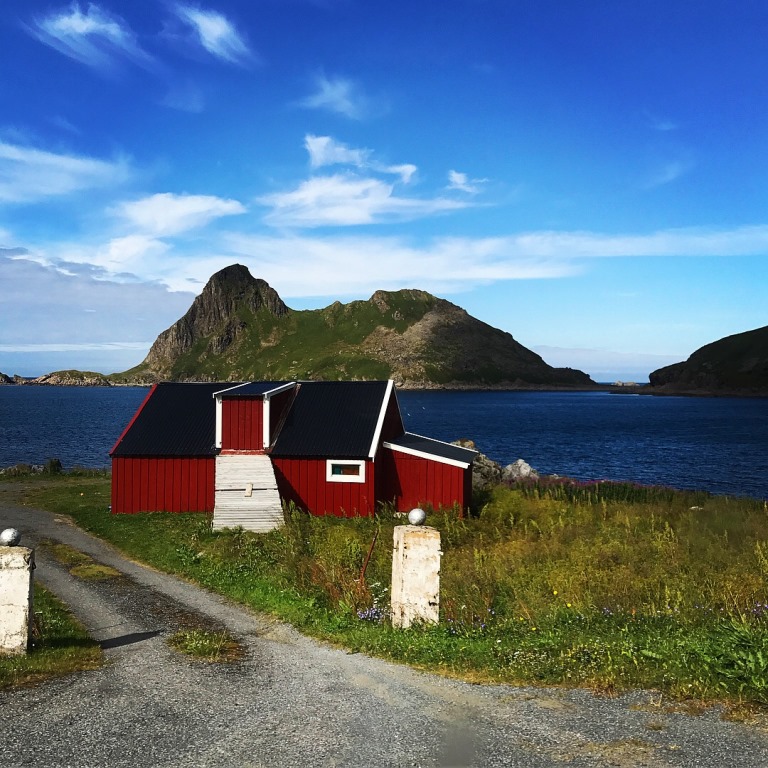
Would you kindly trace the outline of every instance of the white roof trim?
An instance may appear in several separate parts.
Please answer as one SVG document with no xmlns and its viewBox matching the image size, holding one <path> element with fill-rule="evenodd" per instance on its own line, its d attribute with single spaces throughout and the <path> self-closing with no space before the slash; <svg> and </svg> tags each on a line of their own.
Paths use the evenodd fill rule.
<svg viewBox="0 0 768 768">
<path fill-rule="evenodd" d="M 268 400 L 273 396 L 292 388 L 297 385 L 297 381 L 291 381 L 286 383 L 264 393 L 263 394 L 264 398 Z"/>
<path fill-rule="evenodd" d="M 427 453 L 410 448 L 394 444 L 384 441 L 383 446 L 388 449 L 444 464 L 461 468 L 466 469 L 471 466 L 471 462 L 462 462 L 458 460 Z"/>
<path fill-rule="evenodd" d="M 296 385 L 297 381 L 292 381 L 287 383 L 266 391 L 256 396 L 269 397 Z M 248 386 L 257 382 L 252 382 L 244 382 L 222 390 L 213 393 L 213 397 L 217 398 L 224 394 L 234 391 L 242 387 Z"/>
<path fill-rule="evenodd" d="M 262 409 L 262 441 L 264 450 L 268 449 L 271 445 L 270 437 L 271 433 L 271 407 L 270 403 L 271 397 L 280 393 L 288 390 L 296 386 L 296 382 L 289 382 L 285 384 L 263 393 Z"/>
<path fill-rule="evenodd" d="M 480 452 L 474 449 L 465 448 L 464 446 L 459 446 L 454 443 L 451 443 L 434 438 L 422 435 L 406 430 L 407 434 L 411 434 L 412 435 L 429 441 L 463 449 L 464 450 L 469 451 L 479 456 Z"/>
<path fill-rule="evenodd" d="M 394 380 L 388 380 L 386 392 L 383 400 L 374 434 L 367 458 L 374 459 L 383 427 L 384 421 L 390 400 L 394 387 Z"/>
<path fill-rule="evenodd" d="M 223 394 L 237 389 L 241 387 L 249 385 L 252 382 L 245 382 L 240 384 L 239 384 L 213 393 L 212 397 L 217 398 Z"/>
</svg>

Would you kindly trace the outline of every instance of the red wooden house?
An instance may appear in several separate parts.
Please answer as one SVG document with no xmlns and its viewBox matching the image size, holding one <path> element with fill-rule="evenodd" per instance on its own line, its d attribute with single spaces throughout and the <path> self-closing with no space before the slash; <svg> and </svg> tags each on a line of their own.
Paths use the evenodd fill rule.
<svg viewBox="0 0 768 768">
<path fill-rule="evenodd" d="M 264 531 L 282 522 L 282 502 L 290 502 L 314 514 L 371 515 L 379 502 L 392 502 L 400 512 L 422 504 L 467 509 L 471 498 L 471 468 L 475 451 L 405 432 L 393 382 L 260 382 L 235 385 L 166 383 L 155 385 L 111 451 L 113 465 L 112 512 L 167 511 L 213 511 L 215 528 L 235 526 Z"/>
</svg>

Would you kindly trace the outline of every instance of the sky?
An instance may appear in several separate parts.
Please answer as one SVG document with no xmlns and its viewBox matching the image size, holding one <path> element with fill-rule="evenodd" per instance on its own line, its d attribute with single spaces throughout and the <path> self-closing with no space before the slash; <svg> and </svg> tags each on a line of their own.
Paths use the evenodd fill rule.
<svg viewBox="0 0 768 768">
<path fill-rule="evenodd" d="M 30 376 L 70 368 L 113 373 L 140 363 L 158 334 L 182 316 L 214 271 L 238 262 L 269 283 L 292 309 L 307 309 L 368 297 L 375 291 L 417 287 L 446 298 L 540 354 L 549 364 L 583 369 L 598 381 L 645 381 L 653 369 L 685 359 L 703 344 L 768 324 L 765 296 L 768 277 L 768 8 L 764 0 L 318 0 L 99 0 L 95 2 L 4 0 L 0 14 L 0 372 Z"/>
</svg>

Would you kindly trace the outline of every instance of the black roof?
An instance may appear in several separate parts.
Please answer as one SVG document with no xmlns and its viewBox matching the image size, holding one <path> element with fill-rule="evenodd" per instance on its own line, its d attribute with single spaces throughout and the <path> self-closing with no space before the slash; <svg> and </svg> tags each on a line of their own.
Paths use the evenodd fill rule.
<svg viewBox="0 0 768 768">
<path fill-rule="evenodd" d="M 469 465 L 479 453 L 476 451 L 411 433 L 406 432 L 398 438 L 387 440 L 387 444 L 405 449 L 407 451 L 413 451 L 444 459 Z"/>
<path fill-rule="evenodd" d="M 385 405 L 385 398 L 390 383 L 386 381 L 368 381 L 364 382 L 305 382 L 300 384 L 297 393 L 273 448 L 271 454 L 278 457 L 327 457 L 356 459 L 369 457 L 378 424 Z"/>
<path fill-rule="evenodd" d="M 212 456 L 216 454 L 215 441 L 215 410 L 212 398 L 213 394 L 235 384 L 219 383 L 159 383 L 111 451 L 111 456 Z"/>
</svg>

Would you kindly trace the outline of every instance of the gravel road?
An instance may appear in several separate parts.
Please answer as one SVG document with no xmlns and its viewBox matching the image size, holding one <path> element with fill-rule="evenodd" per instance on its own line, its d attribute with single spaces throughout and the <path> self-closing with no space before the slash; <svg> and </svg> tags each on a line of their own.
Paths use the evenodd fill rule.
<svg viewBox="0 0 768 768">
<path fill-rule="evenodd" d="M 67 603 L 105 650 L 105 667 L 19 690 L 0 692 L 0 766 L 39 766 L 47 768 L 205 766 L 246 768 L 252 766 L 516 766 L 530 768 L 573 766 L 665 767 L 768 766 L 768 733 L 759 727 L 724 721 L 716 708 L 697 715 L 667 709 L 654 694 L 639 692 L 616 698 L 597 697 L 588 692 L 467 684 L 324 646 L 290 629 L 180 580 L 137 565 L 60 517 L 16 503 L 17 487 L 0 485 L 0 528 L 18 527 L 28 547 L 46 539 L 65 543 L 120 572 L 120 577 L 102 581 L 81 581 L 49 557 L 44 546 L 37 551 L 37 578 Z M 168 648 L 164 640 L 181 626 L 224 627 L 245 646 L 246 656 L 236 663 L 212 665 L 192 661 Z"/>
</svg>

